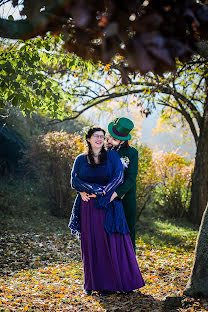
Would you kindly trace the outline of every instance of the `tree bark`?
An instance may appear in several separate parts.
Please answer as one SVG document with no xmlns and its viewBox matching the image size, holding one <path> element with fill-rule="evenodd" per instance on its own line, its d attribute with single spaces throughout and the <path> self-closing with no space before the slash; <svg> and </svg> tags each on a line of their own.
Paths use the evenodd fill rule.
<svg viewBox="0 0 208 312">
<path fill-rule="evenodd" d="M 194 171 L 192 175 L 191 201 L 190 206 L 189 213 L 188 213 L 190 221 L 194 223 L 200 224 L 202 216 L 208 201 L 208 78 L 205 77 L 206 88 L 205 90 L 206 94 L 206 98 L 204 104 L 204 111 L 203 116 L 201 120 L 200 127 L 200 133 L 198 137 L 197 147 L 195 161 Z"/>
<path fill-rule="evenodd" d="M 185 295 L 193 297 L 208 297 L 208 204 L 207 202 L 207 206 L 204 212 L 199 232 L 197 239 L 195 251 L 195 257 L 190 278 L 186 287 L 184 294 Z"/>
</svg>

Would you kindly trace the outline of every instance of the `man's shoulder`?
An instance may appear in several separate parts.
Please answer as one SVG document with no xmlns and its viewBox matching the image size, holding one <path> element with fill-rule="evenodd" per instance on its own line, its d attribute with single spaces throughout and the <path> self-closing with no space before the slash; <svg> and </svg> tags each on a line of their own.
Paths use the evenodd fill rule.
<svg viewBox="0 0 208 312">
<path fill-rule="evenodd" d="M 132 146 L 131 145 L 129 149 L 131 154 L 133 155 L 137 155 L 138 154 L 138 150 L 134 147 Z"/>
<path fill-rule="evenodd" d="M 123 148 L 121 148 L 118 152 L 120 156 L 127 156 L 131 157 L 131 158 L 136 156 L 138 155 L 138 151 L 135 147 L 131 146 L 127 149 Z"/>
</svg>

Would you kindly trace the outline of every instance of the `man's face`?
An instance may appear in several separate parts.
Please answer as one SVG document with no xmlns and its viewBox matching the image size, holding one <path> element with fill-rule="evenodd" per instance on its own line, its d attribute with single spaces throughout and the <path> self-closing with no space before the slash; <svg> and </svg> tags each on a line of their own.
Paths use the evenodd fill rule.
<svg viewBox="0 0 208 312">
<path fill-rule="evenodd" d="M 121 141 L 112 137 L 113 136 L 108 135 L 107 140 L 107 146 L 110 150 L 112 147 L 115 147 L 119 145 L 120 144 L 124 143 L 124 141 Z"/>
</svg>

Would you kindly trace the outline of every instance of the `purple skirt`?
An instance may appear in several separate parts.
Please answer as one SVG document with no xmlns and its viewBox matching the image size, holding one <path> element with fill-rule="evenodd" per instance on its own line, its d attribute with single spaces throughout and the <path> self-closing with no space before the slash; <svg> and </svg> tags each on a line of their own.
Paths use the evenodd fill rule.
<svg viewBox="0 0 208 312">
<path fill-rule="evenodd" d="M 102 290 L 128 292 L 143 287 L 145 284 L 138 266 L 132 244 L 131 239 L 129 234 L 114 233 L 111 235 L 107 234 L 104 228 L 105 212 L 101 209 L 94 208 L 94 198 L 92 198 L 87 202 L 81 201 L 81 247 L 84 270 L 84 289 L 98 291 L 104 291 Z"/>
</svg>

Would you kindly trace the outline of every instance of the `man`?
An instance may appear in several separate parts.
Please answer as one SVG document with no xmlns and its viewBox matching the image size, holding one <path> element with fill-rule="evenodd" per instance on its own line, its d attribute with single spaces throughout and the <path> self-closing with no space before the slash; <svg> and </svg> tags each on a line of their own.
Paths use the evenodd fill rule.
<svg viewBox="0 0 208 312">
<path fill-rule="evenodd" d="M 123 205 L 128 226 L 129 226 L 130 234 L 133 246 L 135 251 L 135 238 L 136 216 L 136 211 L 137 207 L 136 202 L 136 178 L 138 170 L 138 151 L 133 147 L 129 146 L 128 142 L 131 138 L 130 131 L 134 128 L 134 124 L 131 120 L 127 118 L 121 117 L 110 123 L 108 126 L 109 135 L 107 144 L 108 148 L 116 150 L 119 155 L 124 166 L 124 182 L 116 190 L 112 195 L 111 200 L 118 197 L 122 200 Z"/>
<path fill-rule="evenodd" d="M 109 135 L 107 143 L 107 147 L 110 149 L 114 149 L 119 155 L 124 166 L 124 182 L 115 190 L 117 191 L 112 194 L 111 201 L 117 197 L 121 199 L 123 204 L 125 214 L 127 223 L 130 231 L 130 234 L 134 250 L 135 250 L 135 238 L 136 216 L 136 207 L 137 209 L 136 200 L 136 178 L 138 170 L 138 151 L 133 147 L 129 146 L 128 142 L 131 138 L 130 131 L 134 128 L 134 124 L 131 120 L 127 118 L 121 117 L 110 123 L 109 123 L 108 127 Z M 88 201 L 90 197 L 94 197 L 94 195 L 89 195 L 83 192 L 81 195 L 82 199 Z"/>
</svg>

